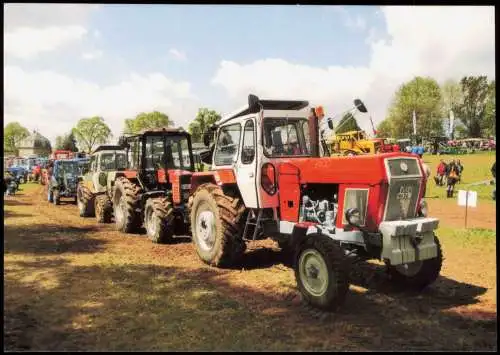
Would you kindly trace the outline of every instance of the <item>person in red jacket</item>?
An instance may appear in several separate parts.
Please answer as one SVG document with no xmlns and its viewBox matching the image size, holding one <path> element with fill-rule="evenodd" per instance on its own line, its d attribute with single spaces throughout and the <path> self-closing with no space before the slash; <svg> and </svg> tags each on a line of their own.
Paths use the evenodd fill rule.
<svg viewBox="0 0 500 355">
<path fill-rule="evenodd" d="M 41 174 L 41 168 L 40 164 L 38 164 L 33 167 L 32 174 L 34 178 L 34 180 L 36 183 L 39 179 Z"/>
<path fill-rule="evenodd" d="M 447 166 L 445 162 L 441 159 L 439 164 L 437 168 L 437 175 L 435 179 L 436 185 L 441 186 L 443 186 L 444 182 L 444 178 L 446 174 L 446 170 Z"/>
</svg>

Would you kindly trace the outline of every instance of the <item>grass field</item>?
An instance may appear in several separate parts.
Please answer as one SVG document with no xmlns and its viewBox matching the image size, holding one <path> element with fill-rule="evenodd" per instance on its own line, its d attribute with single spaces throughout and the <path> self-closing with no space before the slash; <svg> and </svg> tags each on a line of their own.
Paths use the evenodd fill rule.
<svg viewBox="0 0 500 355">
<path fill-rule="evenodd" d="M 490 169 L 496 159 L 495 152 L 479 152 L 479 153 L 463 155 L 423 155 L 424 162 L 428 164 L 431 169 L 431 179 L 428 184 L 427 189 L 427 196 L 432 197 L 438 196 L 439 198 L 446 197 L 445 187 L 440 187 L 436 186 L 432 178 L 436 173 L 440 158 L 446 161 L 444 162 L 449 162 L 453 159 L 459 159 L 464 167 L 463 177 L 462 175 L 461 183 L 456 185 L 456 190 L 463 189 L 473 190 L 478 192 L 478 199 L 485 202 L 495 204 L 490 195 L 495 187 L 488 184 L 469 186 L 469 184 L 493 179 Z"/>
<path fill-rule="evenodd" d="M 71 203 L 55 206 L 47 202 L 43 186 L 27 183 L 18 195 L 6 198 L 4 208 L 4 349 L 40 351 L 117 350 L 171 351 L 175 350 L 240 351 L 255 350 L 298 351 L 302 350 L 359 351 L 387 350 L 392 351 L 453 350 L 457 351 L 496 350 L 496 205 L 488 200 L 492 186 L 484 186 L 477 209 L 471 209 L 469 229 L 462 228 L 463 208 L 446 199 L 443 188 L 428 187 L 430 214 L 441 219 L 439 233 L 445 258 L 441 276 L 430 288 L 419 294 L 412 294 L 393 288 L 380 265 L 368 263 L 359 266 L 355 271 L 347 301 L 340 313 L 325 315 L 303 306 L 296 288 L 292 269 L 286 267 L 282 255 L 272 240 L 251 243 L 239 269 L 220 269 L 208 267 L 199 261 L 188 238 L 180 238 L 174 245 L 154 245 L 142 235 L 125 235 L 115 231 L 112 225 L 98 225 L 93 218 L 79 218 L 76 206 Z M 460 157 L 465 166 L 463 183 L 490 178 L 489 169 L 495 157 L 489 153 Z M 424 157 L 435 171 L 436 157 Z"/>
</svg>

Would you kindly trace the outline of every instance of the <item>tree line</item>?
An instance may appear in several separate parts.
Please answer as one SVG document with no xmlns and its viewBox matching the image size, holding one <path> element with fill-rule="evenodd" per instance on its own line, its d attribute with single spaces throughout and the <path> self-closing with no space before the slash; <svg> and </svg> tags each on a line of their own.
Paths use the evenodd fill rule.
<svg viewBox="0 0 500 355">
<path fill-rule="evenodd" d="M 417 77 L 399 87 L 391 103 L 387 116 L 377 127 L 377 136 L 382 137 L 407 138 L 413 134 L 413 112 L 415 112 L 417 135 L 426 137 L 433 136 L 442 136 L 446 133 L 444 125 L 449 124 L 450 110 L 454 117 L 454 138 L 483 138 L 495 135 L 496 101 L 496 87 L 495 80 L 489 81 L 486 76 L 465 76 L 460 81 L 448 80 L 441 87 L 435 79 L 428 77 Z"/>
<path fill-rule="evenodd" d="M 416 77 L 400 86 L 394 96 L 385 119 L 379 123 L 376 130 L 379 137 L 407 138 L 413 134 L 412 116 L 415 111 L 417 132 L 420 136 L 444 136 L 444 125 L 451 110 L 455 115 L 455 136 L 463 138 L 487 137 L 495 135 L 495 119 L 496 109 L 495 80 L 489 81 L 486 76 L 465 76 L 458 82 L 450 79 L 441 86 L 431 77 Z M 74 128 L 65 134 L 56 137 L 56 149 L 90 152 L 100 144 L 104 144 L 112 138 L 111 130 L 102 116 L 95 116 L 80 119 Z M 155 111 L 140 113 L 133 118 L 124 119 L 123 135 L 136 134 L 146 129 L 153 129 L 175 126 L 174 121 L 165 113 Z M 187 130 L 192 136 L 192 141 L 198 143 L 202 141 L 203 133 L 207 131 L 208 127 L 221 118 L 221 113 L 207 108 L 200 108 L 194 120 L 189 123 Z M 11 122 L 4 127 L 4 151 L 16 152 L 22 140 L 29 136 L 29 131 L 17 122 Z M 338 133 L 353 130 L 361 130 L 355 118 L 350 113 L 340 119 L 338 127 L 342 124 L 342 129 Z"/>
</svg>

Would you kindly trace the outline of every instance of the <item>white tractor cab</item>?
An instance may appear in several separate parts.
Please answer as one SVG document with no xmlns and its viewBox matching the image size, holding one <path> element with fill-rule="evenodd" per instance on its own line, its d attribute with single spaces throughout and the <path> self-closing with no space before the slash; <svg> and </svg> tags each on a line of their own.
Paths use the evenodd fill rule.
<svg viewBox="0 0 500 355">
<path fill-rule="evenodd" d="M 333 310 L 341 305 L 348 290 L 351 262 L 370 259 L 384 260 L 395 281 L 416 288 L 422 288 L 433 282 L 439 275 L 442 259 L 440 244 L 434 233 L 439 220 L 426 217 L 423 196 L 427 179 L 420 158 L 402 152 L 359 156 L 319 157 L 319 121 L 307 101 L 275 100 L 262 100 L 249 94 L 248 106 L 223 117 L 204 137 L 205 144 L 209 146 L 213 136 L 212 155 L 204 162 L 212 165 L 209 172 L 196 172 L 192 175 L 189 203 L 192 237 L 198 255 L 205 263 L 216 266 L 227 266 L 238 261 L 245 251 L 246 241 L 271 237 L 293 258 L 297 284 L 306 301 L 322 309 Z"/>
</svg>

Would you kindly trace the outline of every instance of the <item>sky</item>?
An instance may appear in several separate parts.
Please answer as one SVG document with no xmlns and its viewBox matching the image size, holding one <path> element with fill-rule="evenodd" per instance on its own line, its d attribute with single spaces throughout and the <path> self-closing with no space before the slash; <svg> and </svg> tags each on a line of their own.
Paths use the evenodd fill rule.
<svg viewBox="0 0 500 355">
<path fill-rule="evenodd" d="M 4 125 L 15 120 L 31 130 L 35 129 L 55 143 L 55 136 L 67 133 L 82 117 L 101 116 L 111 128 L 114 142 L 122 132 L 124 119 L 135 117 L 138 113 L 156 110 L 166 113 L 179 126 L 187 127 L 202 106 L 224 114 L 245 105 L 250 92 L 262 98 L 308 100 L 313 105 L 323 105 L 328 118 L 352 107 L 354 98 L 363 99 L 369 113 L 357 115 L 359 125 L 367 131 L 371 127 L 369 117 L 377 124 L 384 119 L 398 86 L 418 75 L 434 77 L 440 84 L 449 79 L 457 80 L 466 75 L 487 75 L 489 79 L 495 79 L 494 6 L 398 6 L 388 7 L 368 6 L 226 5 L 4 4 Z"/>
</svg>

